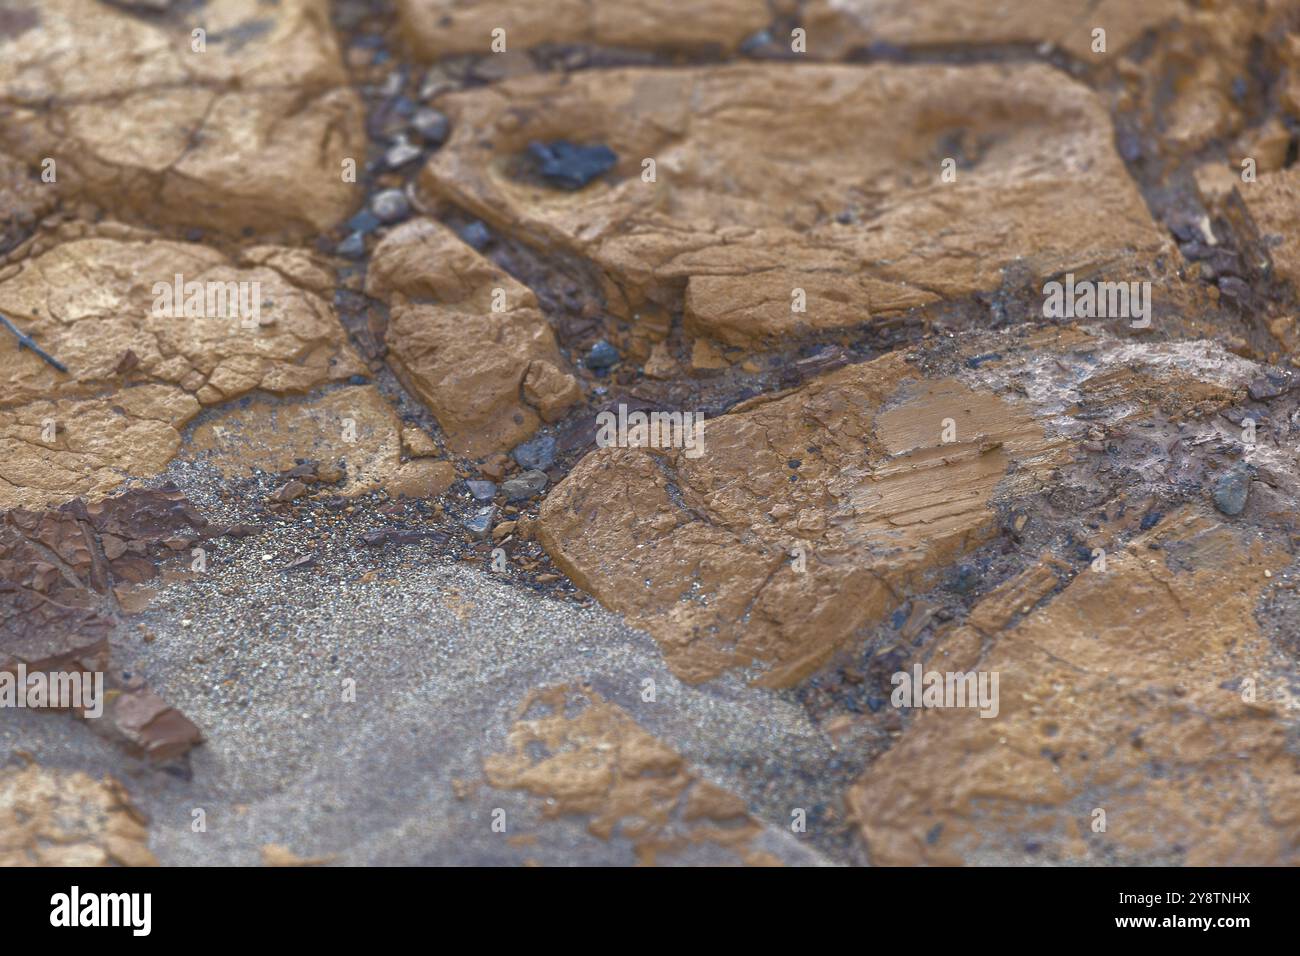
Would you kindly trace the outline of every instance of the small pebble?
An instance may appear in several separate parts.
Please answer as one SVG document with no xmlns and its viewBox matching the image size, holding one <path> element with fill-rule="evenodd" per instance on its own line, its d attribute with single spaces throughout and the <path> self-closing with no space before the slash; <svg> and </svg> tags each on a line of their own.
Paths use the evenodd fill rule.
<svg viewBox="0 0 1300 956">
<path fill-rule="evenodd" d="M 421 154 L 420 148 L 409 142 L 403 137 L 399 136 L 396 141 L 385 154 L 385 164 L 390 169 L 397 169 L 419 158 Z"/>
<path fill-rule="evenodd" d="M 479 480 L 468 480 L 466 483 L 472 497 L 476 500 L 482 502 L 488 502 L 492 501 L 496 494 L 496 487 L 495 482 Z"/>
<path fill-rule="evenodd" d="M 753 34 L 744 40 L 740 47 L 741 52 L 747 55 L 752 55 L 773 44 L 773 38 L 771 34 L 768 30 L 762 30 Z"/>
<path fill-rule="evenodd" d="M 476 250 L 482 251 L 491 241 L 491 237 L 486 227 L 482 222 L 475 220 L 462 228 L 459 232 L 461 239 Z"/>
<path fill-rule="evenodd" d="M 550 467 L 554 462 L 557 452 L 557 443 L 555 438 L 550 436 L 543 436 L 523 443 L 516 447 L 511 453 L 516 462 L 524 469 L 542 471 Z"/>
<path fill-rule="evenodd" d="M 1216 508 L 1225 515 L 1234 516 L 1240 514 L 1244 509 L 1248 497 L 1251 477 L 1250 466 L 1239 462 L 1222 475 L 1216 482 L 1213 491 L 1213 498 Z"/>
<path fill-rule="evenodd" d="M 364 234 L 372 232 L 381 225 L 381 221 L 370 210 L 362 210 L 347 221 L 346 228 L 353 232 Z"/>
<path fill-rule="evenodd" d="M 620 354 L 610 343 L 603 339 L 594 344 L 583 362 L 587 368 L 596 370 L 609 368 L 620 360 Z"/>
<path fill-rule="evenodd" d="M 569 190 L 581 189 L 593 180 L 613 168 L 617 161 L 617 155 L 609 147 L 602 144 L 578 145 L 561 139 L 549 143 L 533 142 L 528 145 L 528 154 L 536 166 L 538 173 L 549 185 Z"/>
<path fill-rule="evenodd" d="M 410 204 L 404 192 L 399 189 L 387 189 L 378 193 L 372 198 L 370 206 L 375 215 L 384 223 L 395 223 L 407 217 L 411 210 Z"/>
<path fill-rule="evenodd" d="M 478 510 L 471 518 L 465 519 L 462 523 L 471 536 L 480 540 L 484 539 L 490 534 L 496 509 L 492 505 Z"/>
<path fill-rule="evenodd" d="M 544 472 L 536 470 L 528 470 L 505 481 L 502 486 L 502 492 L 509 501 L 525 500 L 539 494 L 547 488 L 548 478 Z"/>
<path fill-rule="evenodd" d="M 353 232 L 336 246 L 336 253 L 344 258 L 357 259 L 364 257 L 366 251 L 364 237 L 360 232 Z"/>
<path fill-rule="evenodd" d="M 449 119 L 444 114 L 431 108 L 425 107 L 416 111 L 411 121 L 411 127 L 420 138 L 430 145 L 441 145 L 447 138 L 450 127 Z"/>
</svg>

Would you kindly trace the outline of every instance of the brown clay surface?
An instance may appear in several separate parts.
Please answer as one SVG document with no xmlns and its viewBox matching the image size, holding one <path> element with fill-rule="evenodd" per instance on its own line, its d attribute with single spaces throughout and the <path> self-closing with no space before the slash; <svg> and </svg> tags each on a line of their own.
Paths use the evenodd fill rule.
<svg viewBox="0 0 1300 956">
<path fill-rule="evenodd" d="M 146 822 L 132 805 L 123 785 L 110 777 L 98 782 L 84 773 L 49 770 L 33 764 L 23 769 L 8 768 L 0 772 L 0 866 L 149 866 L 158 863 L 148 848 Z"/>
<path fill-rule="evenodd" d="M 521 703 L 520 716 L 507 735 L 508 752 L 484 759 L 485 780 L 493 787 L 525 790 L 547 800 L 546 815 L 579 814 L 588 817 L 588 830 L 606 840 L 617 831 L 632 841 L 639 864 L 650 865 L 694 843 L 713 843 L 735 854 L 736 861 L 749 865 L 774 865 L 778 859 L 751 846 L 763 827 L 749 815 L 744 800 L 699 777 L 673 749 L 638 726 L 625 712 L 593 692 L 560 686 L 536 691 Z M 540 746 L 548 755 L 539 760 L 530 755 Z"/>
<path fill-rule="evenodd" d="M 974 392 L 955 379 L 918 380 L 901 352 L 815 380 L 800 390 L 705 424 L 705 454 L 696 460 L 623 448 L 591 453 L 546 501 L 539 520 L 539 538 L 576 582 L 659 637 L 678 675 L 694 682 L 755 660 L 771 667 L 764 683 L 782 687 L 805 677 L 846 636 L 892 611 L 900 591 L 917 582 L 927 569 L 954 559 L 993 531 L 991 498 L 1004 478 L 1031 487 L 1039 483 L 1055 459 L 1053 444 L 1025 407 Z M 957 441 L 945 446 L 939 442 L 947 416 L 955 417 Z M 790 558 L 797 547 L 804 550 L 808 570 L 799 573 Z"/>
<path fill-rule="evenodd" d="M 210 462 L 228 477 L 246 476 L 255 469 L 276 474 L 290 472 L 302 462 L 318 462 L 335 465 L 342 473 L 342 482 L 331 487 L 331 493 L 349 495 L 384 488 L 414 497 L 436 497 L 446 491 L 456 476 L 452 462 L 439 458 L 426 435 L 419 455 L 403 461 L 403 445 L 419 442 L 424 433 L 416 429 L 404 431 L 393 409 L 373 386 L 347 386 L 291 403 L 262 399 L 224 411 L 196 427 L 182 455 L 189 459 Z"/>
<path fill-rule="evenodd" d="M 983 45 L 1050 44 L 1083 61 L 1095 60 L 1092 31 L 1098 27 L 1106 30 L 1107 51 L 1123 51 L 1146 31 L 1176 18 L 1187 10 L 1181 0 L 1155 0 L 1137 5 L 1120 0 L 1104 0 L 1082 8 L 1065 0 L 950 0 L 918 6 L 903 0 L 811 0 L 804 13 L 811 49 L 832 57 L 877 44 L 904 47 L 967 47 Z"/>
<path fill-rule="evenodd" d="M 179 450 L 181 429 L 206 405 L 222 402 L 256 389 L 279 393 L 297 392 L 354 374 L 362 368 L 322 293 L 309 282 L 320 270 L 302 250 L 254 246 L 238 263 L 211 247 L 122 231 L 124 238 L 89 236 L 58 243 L 11 266 L 0 281 L 0 309 L 67 365 L 67 374 L 54 369 L 30 351 L 6 350 L 0 354 L 0 438 L 4 451 L 0 477 L 0 504 L 32 506 L 54 504 L 77 495 L 96 496 L 112 490 L 128 476 L 158 474 Z M 187 282 L 256 283 L 261 305 L 259 326 L 247 327 L 233 310 L 228 317 L 184 317 L 155 310 L 155 283 L 172 285 L 177 274 Z"/>
<path fill-rule="evenodd" d="M 484 53 L 489 51 L 495 29 L 505 30 L 506 49 L 526 49 L 547 44 L 588 44 L 657 50 L 734 50 L 746 37 L 767 25 L 770 15 L 765 0 L 714 0 L 703 4 L 686 0 L 656 0 L 635 4 L 611 4 L 569 0 L 546 4 L 515 0 L 398 0 L 397 8 L 403 35 L 423 57 L 434 58 L 453 54 Z"/>
<path fill-rule="evenodd" d="M 367 293 L 389 304 L 390 316 L 386 336 L 388 353 L 398 376 L 432 411 L 454 451 L 472 457 L 508 450 L 532 435 L 542 422 L 556 422 L 583 395 L 557 346 L 554 335 L 532 291 L 473 250 L 440 223 L 418 219 L 393 231 L 377 248 L 367 280 Z"/>
<path fill-rule="evenodd" d="M 1242 701 L 1241 676 L 1275 673 L 1290 666 L 1260 633 L 1253 611 L 1270 574 L 1289 564 L 1289 555 L 1200 514 L 1171 514 L 1161 531 L 1141 536 L 1108 560 L 1106 572 L 1083 571 L 1063 590 L 1045 600 L 1025 599 L 1031 610 L 1012 627 L 980 627 L 974 610 L 971 623 L 942 635 L 927 656 L 926 666 L 945 670 L 999 671 L 1003 704 L 996 720 L 968 711 L 923 710 L 894 747 L 865 773 L 848 798 L 874 862 L 882 864 L 989 862 L 1014 857 L 1027 843 L 1052 862 L 1136 863 L 1162 860 L 1190 864 L 1294 864 L 1300 814 L 1294 782 L 1298 764 L 1289 747 L 1285 700 Z M 1103 831 L 1094 832 L 1095 810 L 1105 810 Z"/>
<path fill-rule="evenodd" d="M 197 224 L 236 234 L 246 226 L 266 230 L 322 230 L 349 212 L 356 193 L 342 178 L 342 160 L 364 152 L 361 103 L 349 88 L 323 0 L 287 0 L 272 6 L 252 0 L 230 0 L 204 10 L 205 47 L 196 51 L 188 19 L 148 17 L 96 0 L 26 0 L 7 5 L 0 39 L 0 134 L 14 156 L 38 168 L 45 157 L 53 157 L 63 190 L 92 199 L 104 207 L 153 222 Z"/>
<path fill-rule="evenodd" d="M 426 187 L 529 243 L 575 251 L 596 266 L 610 311 L 628 319 L 645 310 L 682 311 L 687 330 L 735 345 L 750 345 L 793 333 L 852 327 L 884 315 L 997 288 L 1012 265 L 1029 281 L 1065 272 L 1131 275 L 1145 270 L 1166 247 L 1114 152 L 1112 128 L 1100 103 L 1086 88 L 1043 66 L 830 66 L 746 64 L 706 69 L 604 71 L 566 78 L 539 75 L 441 99 L 457 130 L 424 172 Z M 562 136 L 577 142 L 606 142 L 620 158 L 613 173 L 576 194 L 559 191 L 518 178 L 519 155 L 529 142 Z M 953 157 L 957 181 L 941 182 L 940 163 Z M 642 181 L 644 157 L 656 159 L 655 183 Z M 792 312 L 793 289 L 806 292 L 807 312 Z"/>
</svg>

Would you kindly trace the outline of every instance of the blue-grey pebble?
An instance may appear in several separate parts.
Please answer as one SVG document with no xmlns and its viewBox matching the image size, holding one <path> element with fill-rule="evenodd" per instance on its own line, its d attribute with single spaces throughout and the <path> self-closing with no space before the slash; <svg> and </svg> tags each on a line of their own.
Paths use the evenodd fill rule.
<svg viewBox="0 0 1300 956">
<path fill-rule="evenodd" d="M 547 488 L 548 478 L 544 472 L 533 470 L 528 470 L 505 481 L 502 485 L 502 491 L 508 501 L 514 501 L 525 500 L 543 492 Z"/>
<path fill-rule="evenodd" d="M 476 500 L 482 502 L 489 502 L 493 500 L 496 494 L 497 489 L 494 482 L 485 480 L 468 480 L 466 483 L 471 496 Z"/>
<path fill-rule="evenodd" d="M 555 438 L 550 436 L 541 436 L 518 445 L 512 452 L 512 457 L 524 469 L 544 471 L 554 463 L 557 452 L 557 443 Z"/>
<path fill-rule="evenodd" d="M 591 369 L 603 369 L 608 368 L 619 362 L 621 357 L 618 351 L 607 341 L 603 339 L 594 344 L 585 359 L 585 365 Z"/>
<path fill-rule="evenodd" d="M 407 217 L 410 212 L 410 203 L 404 192 L 399 189 L 387 189 L 378 193 L 372 198 L 370 206 L 371 210 L 383 223 L 395 223 Z"/>
<path fill-rule="evenodd" d="M 483 539 L 487 537 L 491 530 L 496 509 L 493 505 L 480 509 L 473 515 L 461 522 L 471 536 L 478 539 Z"/>
<path fill-rule="evenodd" d="M 338 255 L 351 259 L 359 259 L 365 255 L 365 244 L 363 235 L 359 232 L 353 232 L 338 244 L 336 251 Z"/>
<path fill-rule="evenodd" d="M 1213 488 L 1213 498 L 1216 508 L 1225 515 L 1234 516 L 1240 514 L 1244 509 L 1248 497 L 1251 478 L 1251 470 L 1249 466 L 1239 462 L 1218 478 Z"/>
</svg>

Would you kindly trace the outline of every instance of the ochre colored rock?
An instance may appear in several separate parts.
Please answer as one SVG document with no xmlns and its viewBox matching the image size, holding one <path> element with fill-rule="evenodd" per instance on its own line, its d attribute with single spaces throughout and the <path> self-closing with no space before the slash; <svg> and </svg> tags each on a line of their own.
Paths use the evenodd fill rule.
<svg viewBox="0 0 1300 956">
<path fill-rule="evenodd" d="M 705 423 L 703 455 L 692 460 L 684 452 L 613 448 L 594 451 L 549 495 L 542 507 L 537 537 L 575 582 L 655 635 L 676 675 L 697 682 L 729 668 L 757 662 L 766 670 L 761 682 L 775 687 L 794 683 L 816 668 L 845 637 L 894 610 L 898 593 L 919 582 L 926 571 L 951 560 L 995 530 L 992 502 L 1000 483 L 1038 485 L 1055 458 L 1052 442 L 1023 403 L 977 392 L 953 377 L 923 382 L 902 352 L 831 373 L 786 396 L 751 401 L 740 410 Z M 946 418 L 953 420 L 953 443 L 942 444 Z M 796 569 L 800 552 L 807 570 Z"/>
<path fill-rule="evenodd" d="M 56 198 L 55 190 L 35 176 L 22 163 L 0 152 L 0 257 L 6 253 L 29 233 L 40 218 L 54 206 Z"/>
<path fill-rule="evenodd" d="M 1017 46 L 1031 47 L 1042 56 L 1046 45 L 1062 50 L 1080 64 L 1097 70 L 1099 76 L 1119 79 L 1114 102 L 1121 111 L 1140 109 L 1142 127 L 1152 132 L 1162 152 L 1178 157 L 1194 154 L 1216 138 L 1232 137 L 1246 128 L 1266 91 L 1242 87 L 1256 71 L 1281 75 L 1279 102 L 1295 117 L 1300 117 L 1299 46 L 1295 40 L 1300 10 L 1291 0 L 1216 0 L 1206 4 L 1167 0 L 1138 3 L 1110 0 L 1084 6 L 1065 0 L 954 0 L 918 5 L 907 0 L 811 0 L 802 13 L 810 57 L 837 58 L 856 50 L 899 48 L 921 51 Z M 1152 40 L 1137 59 L 1125 54 L 1147 35 Z M 1094 52 L 1094 29 L 1105 29 L 1105 52 Z"/>
<path fill-rule="evenodd" d="M 180 430 L 203 406 L 229 400 L 254 389 L 280 393 L 300 392 L 363 370 L 327 300 L 269 265 L 244 266 L 209 246 L 143 237 L 124 239 L 91 236 L 60 242 L 19 262 L 0 283 L 0 311 L 69 368 L 60 373 L 29 350 L 20 350 L 8 331 L 0 333 L 0 507 L 37 506 L 108 492 L 128 476 L 147 476 L 161 471 L 180 448 Z M 239 317 L 187 317 L 156 309 L 155 283 L 173 286 L 178 273 L 185 282 L 240 283 L 260 302 L 260 326 L 246 327 Z M 268 263 L 288 262 L 306 268 L 298 251 L 261 248 L 258 253 Z"/>
<path fill-rule="evenodd" d="M 285 0 L 272 6 L 253 0 L 231 0 L 204 8 L 200 23 L 186 17 L 148 18 L 97 0 L 20 0 L 5 11 L 31 27 L 0 33 L 0 98 L 8 107 L 0 117 L 0 139 L 15 156 L 37 169 L 46 156 L 56 160 L 60 195 L 87 196 L 106 208 L 152 221 L 207 226 L 235 234 L 245 228 L 312 231 L 331 227 L 360 199 L 357 185 L 343 181 L 343 159 L 364 160 L 365 144 L 360 99 L 347 83 L 324 0 Z M 191 30 L 197 25 L 206 30 L 206 50 L 195 52 Z"/>
<path fill-rule="evenodd" d="M 1212 350 L 1143 346 L 1071 332 L 1046 332 L 1020 337 L 995 337 L 996 361 L 923 373 L 923 352 L 896 352 L 821 376 L 786 394 L 754 398 L 704 425 L 703 450 L 604 447 L 588 454 L 547 497 L 540 511 L 537 538 L 574 582 L 657 638 L 673 671 L 685 681 L 703 681 L 731 668 L 754 665 L 762 685 L 784 686 L 799 682 L 861 628 L 880 622 L 900 605 L 900 596 L 926 589 L 940 571 L 998 531 L 997 504 L 1056 486 L 1055 471 L 1073 459 L 1070 435 L 1085 439 L 1091 422 L 1206 417 L 1237 401 L 1257 367 Z M 966 344 L 958 355 L 968 358 L 990 343 L 983 339 Z"/>
<path fill-rule="evenodd" d="M 411 457 L 434 457 L 438 452 L 437 445 L 429 435 L 422 429 L 414 426 L 403 426 L 401 432 L 403 451 Z"/>
<path fill-rule="evenodd" d="M 1250 271 L 1259 274 L 1268 274 L 1293 291 L 1300 290 L 1300 243 L 1296 237 L 1294 224 L 1300 211 L 1300 171 L 1295 167 L 1258 173 L 1254 182 L 1242 181 L 1239 170 L 1215 164 L 1198 169 L 1197 182 L 1201 195 L 1212 213 L 1225 219 L 1241 247 L 1241 254 Z M 1269 330 L 1282 347 L 1282 354 L 1296 355 L 1300 350 L 1300 331 L 1294 309 L 1284 307 L 1273 312 L 1268 319 Z"/>
<path fill-rule="evenodd" d="M 331 856 L 306 858 L 300 857 L 288 848 L 280 844 L 266 844 L 261 847 L 262 866 L 271 867 L 294 867 L 327 865 L 335 859 Z"/>
<path fill-rule="evenodd" d="M 148 833 L 143 816 L 134 808 L 124 787 L 110 776 L 98 782 L 84 772 L 49 769 L 33 764 L 21 769 L 10 767 L 0 771 L 0 866 L 150 866 L 158 864 L 148 847 Z"/>
<path fill-rule="evenodd" d="M 1119 66 L 1125 89 L 1116 102 L 1121 110 L 1137 105 L 1140 125 L 1152 131 L 1161 151 L 1175 158 L 1193 155 L 1215 140 L 1231 138 L 1249 127 L 1270 90 L 1255 85 L 1260 74 L 1273 78 L 1290 62 L 1286 79 L 1293 83 L 1296 72 L 1294 34 L 1300 27 L 1300 8 L 1291 0 L 1217 0 L 1211 3 L 1187 4 L 1174 21 L 1157 30 L 1138 67 L 1126 62 Z M 1287 109 L 1289 85 L 1285 82 L 1277 84 L 1283 106 Z M 1164 9 L 1164 4 L 1129 4 L 1130 10 Z M 1293 102 L 1290 107 L 1293 116 L 1300 116 Z"/>
<path fill-rule="evenodd" d="M 570 372 L 533 292 L 472 249 L 446 227 L 430 220 L 416 220 L 391 232 L 376 249 L 367 279 L 367 293 L 388 303 L 390 314 L 386 337 L 389 359 L 404 385 L 433 411 L 452 450 L 474 458 L 510 448 L 532 435 L 543 421 L 555 421 L 581 397 L 581 389 Z"/>
<path fill-rule="evenodd" d="M 1300 168 L 1292 167 L 1280 171 L 1259 175 L 1255 183 L 1237 182 L 1236 187 L 1252 218 L 1276 275 L 1300 290 L 1300 239 L 1294 226 L 1300 214 Z"/>
<path fill-rule="evenodd" d="M 488 784 L 501 789 L 522 789 L 547 800 L 544 815 L 580 814 L 589 817 L 588 831 L 606 841 L 616 832 L 632 841 L 639 863 L 652 866 L 660 856 L 669 858 L 692 844 L 712 843 L 730 851 L 746 865 L 770 865 L 779 861 L 751 845 L 763 826 L 749 815 L 743 799 L 703 779 L 675 750 L 640 727 L 626 712 L 591 690 L 559 686 L 540 689 L 528 695 L 508 735 L 509 752 L 487 757 L 483 763 Z"/>
<path fill-rule="evenodd" d="M 998 287 L 1010 280 L 1031 284 L 1067 271 L 1125 280 L 1140 279 L 1158 253 L 1172 251 L 1116 155 L 1111 118 L 1090 90 L 1046 65 L 949 66 L 739 64 L 705 69 L 621 69 L 523 78 L 440 98 L 453 120 L 453 135 L 422 173 L 425 187 L 539 249 L 575 252 L 596 266 L 611 313 L 625 319 L 646 308 L 684 309 L 687 332 L 740 345 L 864 323 L 877 316 Z M 556 139 L 609 145 L 619 157 L 616 169 L 576 192 L 553 189 L 532 180 L 522 157 L 530 142 Z M 942 162 L 955 159 L 955 182 L 942 181 Z M 655 159 L 655 182 L 643 181 L 643 159 Z"/>
<path fill-rule="evenodd" d="M 1287 34 L 1277 48 L 1285 66 L 1285 76 L 1281 94 L 1282 101 L 1286 109 L 1292 117 L 1300 117 L 1300 35 L 1293 33 Z"/>
<path fill-rule="evenodd" d="M 141 385 L 125 388 L 108 398 L 31 401 L 14 408 L 0 409 L 0 508 L 48 506 L 80 496 L 94 498 L 112 491 L 128 477 L 161 473 L 180 447 L 180 427 L 199 411 L 199 402 L 179 388 L 160 385 Z M 23 361 L 40 362 L 25 351 Z"/>
<path fill-rule="evenodd" d="M 1300 845 L 1300 804 L 1294 782 L 1300 765 L 1288 742 L 1294 725 L 1280 700 L 1245 701 L 1241 681 L 1291 669 L 1257 627 L 1253 610 L 1270 571 L 1290 563 L 1285 551 L 1187 508 L 1108 558 L 1105 571 L 1083 569 L 1064 589 L 1040 605 L 1041 589 L 1025 600 L 1029 614 L 1005 631 L 1005 616 L 978 606 L 968 625 L 950 630 L 924 661 L 925 670 L 999 672 L 1000 711 L 994 719 L 967 708 L 917 710 L 898 743 L 868 769 L 847 799 L 874 863 L 883 865 L 982 863 L 1021 858 L 1028 844 L 1043 862 L 1215 865 L 1294 865 Z"/>
<path fill-rule="evenodd" d="M 453 54 L 490 53 L 493 29 L 504 29 L 507 51 L 522 50 L 546 44 L 589 44 L 654 50 L 733 50 L 748 36 L 768 25 L 770 15 L 765 0 L 647 0 L 637 3 L 593 3 L 582 0 L 559 0 L 545 4 L 521 0 L 399 0 L 397 7 L 403 33 L 421 56 L 431 59 Z"/>
<path fill-rule="evenodd" d="M 1175 19 L 1186 9 L 1181 0 L 1149 0 L 1140 4 L 1123 0 L 1105 0 L 1082 7 L 1070 0 L 943 0 L 919 4 L 903 0 L 810 0 L 801 19 L 808 32 L 808 54 L 832 58 L 877 45 L 922 48 L 1053 44 L 1089 66 L 1118 55 L 1147 31 Z M 1092 53 L 1094 28 L 1106 30 L 1106 54 Z"/>
<path fill-rule="evenodd" d="M 253 467 L 272 474 L 286 472 L 303 460 L 342 465 L 347 478 L 341 485 L 329 487 L 329 494 L 353 495 L 377 489 L 410 496 L 439 496 L 455 479 L 454 465 L 449 461 L 425 457 L 402 461 L 403 426 L 394 409 L 373 385 L 341 387 L 321 394 L 281 401 L 257 400 L 243 407 L 234 407 L 196 427 L 182 457 L 210 461 L 229 476 L 247 476 Z M 431 446 L 425 453 L 437 452 Z"/>
</svg>

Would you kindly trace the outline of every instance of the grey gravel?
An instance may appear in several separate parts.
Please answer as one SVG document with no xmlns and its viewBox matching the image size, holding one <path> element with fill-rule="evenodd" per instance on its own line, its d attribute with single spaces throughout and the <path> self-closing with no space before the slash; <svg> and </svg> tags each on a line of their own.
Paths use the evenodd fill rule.
<svg viewBox="0 0 1300 956">
<path fill-rule="evenodd" d="M 489 244 L 491 237 L 486 227 L 482 222 L 476 220 L 467 224 L 458 231 L 462 240 L 476 250 L 482 251 Z"/>
<path fill-rule="evenodd" d="M 134 759 L 69 715 L 10 710 L 0 722 L 0 757 L 23 751 L 44 765 L 120 779 L 148 820 L 151 849 L 164 865 L 257 865 L 267 843 L 342 865 L 497 864 L 630 865 L 638 861 L 632 844 L 618 832 L 606 840 L 591 834 L 586 815 L 552 818 L 541 796 L 489 787 L 484 777 L 484 759 L 510 749 L 505 736 L 529 693 L 544 686 L 587 684 L 684 757 L 701 777 L 741 795 L 765 827 L 756 847 L 794 865 L 829 863 L 819 826 L 797 836 L 789 831 L 790 808 L 834 804 L 846 781 L 834 769 L 850 755 L 842 742 L 836 751 L 793 694 L 754 687 L 740 671 L 705 687 L 680 684 L 668 670 L 656 642 L 600 607 L 545 596 L 515 579 L 513 545 L 503 541 L 510 567 L 495 573 L 488 551 L 474 566 L 459 560 L 437 539 L 362 547 L 362 536 L 387 525 L 373 502 L 358 498 L 355 518 L 323 533 L 306 520 L 263 520 L 257 534 L 211 541 L 207 571 L 161 582 L 152 603 L 111 634 L 113 667 L 136 675 L 199 725 L 207 742 L 165 769 Z M 174 483 L 215 521 L 252 521 L 259 494 L 223 495 L 229 480 L 202 463 L 176 461 L 148 484 Z M 702 843 L 676 862 L 736 863 L 724 847 Z M 317 561 L 306 571 L 279 570 L 311 550 Z M 497 807 L 506 811 L 507 833 L 490 828 Z M 197 807 L 206 811 L 206 832 L 190 828 Z M 643 700 L 644 681 L 655 681 L 656 701 Z M 860 863 L 852 845 L 833 859 Z M 269 492 L 275 476 L 255 478 Z"/>
<path fill-rule="evenodd" d="M 753 34 L 744 40 L 740 47 L 741 52 L 747 55 L 753 55 L 771 46 L 774 41 L 771 33 L 767 30 L 762 30 Z"/>
<path fill-rule="evenodd" d="M 366 250 L 364 236 L 359 232 L 354 232 L 341 241 L 336 248 L 337 255 L 351 259 L 361 259 L 365 254 Z"/>
<path fill-rule="evenodd" d="M 42 765 L 117 776 L 150 819 L 151 849 L 164 865 L 257 865 L 263 845 L 278 842 L 300 856 L 329 858 L 337 865 L 521 865 L 531 858 L 550 865 L 631 865 L 637 860 L 630 842 L 617 832 L 607 841 L 589 833 L 584 815 L 547 818 L 545 800 L 524 791 L 499 791 L 484 783 L 483 759 L 509 749 L 505 736 L 527 694 L 538 687 L 587 683 L 684 756 L 708 780 L 751 797 L 767 824 L 761 847 L 789 864 L 822 864 L 827 859 L 788 827 L 790 808 L 832 799 L 806 782 L 836 754 L 799 706 L 738 680 L 706 690 L 681 684 L 669 673 L 653 640 L 602 609 L 584 609 L 521 591 L 480 570 L 440 563 L 418 545 L 407 545 L 380 580 L 367 584 L 327 563 L 305 575 L 266 574 L 253 550 L 225 568 L 225 596 L 216 582 L 170 586 L 144 617 L 156 640 L 145 645 L 132 627 L 115 636 L 114 654 L 196 722 L 208 737 L 180 775 L 125 760 L 119 750 L 66 715 L 13 710 L 0 725 L 0 748 L 31 752 Z M 703 844 L 695 863 L 735 862 L 723 848 Z M 506 834 L 490 829 L 495 808 L 506 810 Z M 191 830 L 194 808 L 206 810 L 207 831 Z M 642 681 L 657 684 L 657 702 L 641 700 Z M 344 680 L 355 681 L 355 702 L 343 701 Z M 511 843 L 516 835 L 536 837 L 533 843 Z"/>
</svg>

